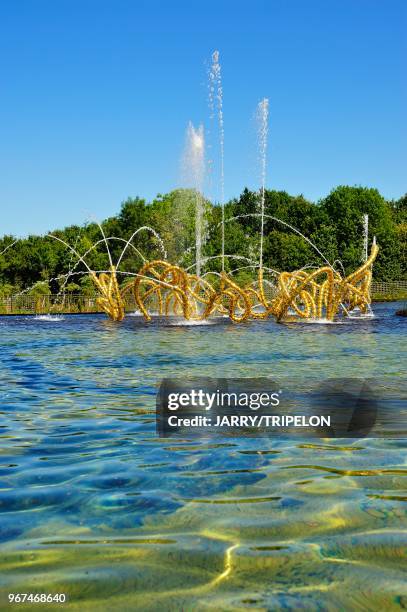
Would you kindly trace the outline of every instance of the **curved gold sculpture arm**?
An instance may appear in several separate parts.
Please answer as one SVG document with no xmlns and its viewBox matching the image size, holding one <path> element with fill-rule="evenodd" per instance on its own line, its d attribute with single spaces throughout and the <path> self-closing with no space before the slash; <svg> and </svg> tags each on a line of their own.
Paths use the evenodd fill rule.
<svg viewBox="0 0 407 612">
<path fill-rule="evenodd" d="M 342 280 L 340 289 L 341 293 L 341 301 L 346 304 L 348 309 L 351 310 L 357 307 L 363 312 L 366 312 L 371 302 L 370 292 L 372 276 L 372 267 L 379 251 L 378 245 L 374 243 L 372 246 L 371 252 L 366 262 L 355 271 Z"/>
<path fill-rule="evenodd" d="M 204 319 L 214 314 L 228 314 L 232 321 L 239 323 L 251 318 L 264 319 L 272 315 L 279 321 L 289 318 L 311 319 L 324 317 L 329 320 L 333 320 L 341 306 L 346 313 L 357 306 L 365 313 L 370 303 L 370 290 L 372 275 L 372 266 L 377 256 L 379 249 L 375 243 L 366 262 L 356 270 L 344 278 L 329 265 L 310 271 L 303 270 L 279 273 L 276 294 L 268 300 L 264 288 L 263 269 L 259 270 L 257 289 L 252 285 L 242 288 L 224 272 L 221 273 L 219 286 L 216 290 L 208 281 L 195 275 L 190 274 L 178 266 L 162 260 L 157 260 L 145 263 L 134 280 L 127 284 L 121 291 L 118 284 L 115 266 L 111 266 L 108 273 L 97 274 L 91 270 L 90 275 L 100 294 L 97 298 L 97 304 L 114 320 L 121 321 L 125 315 L 124 296 L 131 289 L 137 306 L 147 321 L 151 320 L 150 310 L 160 315 L 180 315 L 187 319 Z"/>
<path fill-rule="evenodd" d="M 100 294 L 96 299 L 97 304 L 106 312 L 111 319 L 116 321 L 120 321 L 124 318 L 125 312 L 124 303 L 118 283 L 115 267 L 111 265 L 109 273 L 101 273 L 98 278 L 96 273 L 92 271 L 90 276 L 94 283 Z"/>
</svg>

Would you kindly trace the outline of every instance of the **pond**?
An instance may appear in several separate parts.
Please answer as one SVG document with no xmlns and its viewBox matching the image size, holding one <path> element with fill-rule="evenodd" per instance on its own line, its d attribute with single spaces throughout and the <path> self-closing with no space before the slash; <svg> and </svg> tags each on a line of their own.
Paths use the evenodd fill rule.
<svg viewBox="0 0 407 612">
<path fill-rule="evenodd" d="M 156 436 L 155 403 L 158 383 L 165 377 L 288 377 L 317 380 L 333 376 L 402 379 L 406 364 L 405 319 L 394 315 L 400 304 L 374 304 L 375 319 L 331 325 L 279 325 L 270 320 L 236 325 L 226 321 L 204 325 L 180 325 L 160 322 L 144 323 L 140 316 L 128 316 L 120 325 L 98 315 L 53 317 L 1 317 L 0 390 L 0 528 L 1 548 L 0 571 L 1 601 L 7 601 L 7 593 L 66 593 L 69 609 L 215 610 L 258 609 L 401 609 L 407 607 L 405 580 L 406 520 L 406 460 L 404 439 L 291 439 L 224 437 L 201 439 L 160 438 Z"/>
</svg>

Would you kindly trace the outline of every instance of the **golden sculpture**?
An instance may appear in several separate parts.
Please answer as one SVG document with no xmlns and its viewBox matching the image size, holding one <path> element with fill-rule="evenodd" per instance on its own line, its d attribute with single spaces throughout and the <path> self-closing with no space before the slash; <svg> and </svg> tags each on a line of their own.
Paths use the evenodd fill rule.
<svg viewBox="0 0 407 612">
<path fill-rule="evenodd" d="M 225 314 L 227 313 L 232 321 L 239 323 L 245 320 L 250 316 L 251 310 L 251 305 L 249 297 L 245 290 L 240 287 L 226 275 L 223 271 L 220 277 L 220 284 L 219 289 L 210 296 L 204 312 L 201 318 L 207 318 L 213 313 Z"/>
<path fill-rule="evenodd" d="M 123 320 L 125 313 L 125 308 L 123 298 L 118 284 L 115 266 L 110 267 L 109 273 L 100 273 L 98 277 L 94 271 L 90 271 L 90 276 L 94 283 L 100 295 L 96 299 L 97 303 L 102 309 L 112 320 L 119 321 Z"/>
<path fill-rule="evenodd" d="M 207 281 L 189 273 L 177 266 L 162 260 L 147 262 L 132 281 L 120 293 L 114 267 L 110 272 L 110 276 L 101 274 L 98 279 L 93 272 L 93 279 L 102 294 L 98 301 L 102 308 L 115 320 L 121 320 L 124 315 L 124 298 L 127 292 L 132 291 L 138 308 L 147 321 L 151 320 L 152 314 L 181 316 L 186 319 L 202 320 L 212 315 L 228 315 L 232 321 L 238 323 L 251 319 L 263 319 L 273 316 L 279 321 L 324 318 L 332 322 L 341 307 L 346 315 L 357 306 L 362 313 L 366 313 L 370 304 L 370 287 L 372 275 L 371 269 L 378 252 L 378 246 L 373 244 L 371 254 L 365 263 L 349 276 L 343 277 L 329 265 L 310 271 L 302 270 L 291 272 L 283 272 L 279 274 L 275 296 L 267 299 L 264 289 L 263 270 L 260 269 L 256 289 L 253 284 L 243 288 L 239 287 L 226 273 L 222 272 L 216 289 Z"/>
<path fill-rule="evenodd" d="M 122 295 L 124 296 L 128 291 L 132 290 L 134 295 L 135 301 L 140 311 L 148 322 L 152 319 L 149 311 L 149 307 L 154 312 L 160 315 L 166 315 L 170 314 L 171 306 L 174 314 L 181 314 L 186 320 L 191 317 L 192 309 L 192 305 L 188 297 L 188 284 L 187 273 L 179 267 L 162 260 L 153 261 L 145 263 L 139 272 L 135 280 L 127 284 L 124 289 Z"/>
<path fill-rule="evenodd" d="M 371 254 L 364 264 L 349 276 L 343 278 L 328 265 L 308 273 L 303 270 L 290 273 L 284 272 L 279 275 L 277 297 L 272 301 L 270 310 L 278 321 L 285 319 L 290 309 L 295 317 L 306 319 L 324 318 L 332 322 L 341 306 L 346 315 L 357 306 L 362 313 L 366 313 L 370 304 L 370 289 L 372 274 L 372 265 L 378 253 L 378 246 L 373 244 Z"/>
<path fill-rule="evenodd" d="M 370 255 L 362 266 L 348 276 L 343 276 L 329 264 L 310 271 L 305 269 L 279 273 L 272 295 L 266 296 L 263 266 L 259 267 L 257 280 L 242 288 L 226 272 L 214 273 L 215 281 L 211 284 L 206 279 L 188 272 L 180 267 L 165 260 L 147 261 L 131 280 L 121 289 L 117 279 L 117 267 L 113 264 L 107 241 L 116 238 L 106 238 L 101 227 L 103 239 L 91 247 L 84 256 L 79 255 L 75 249 L 58 237 L 50 235 L 70 249 L 79 258 L 69 275 L 80 262 L 84 264 L 99 294 L 96 299 L 97 304 L 113 321 L 122 321 L 125 315 L 125 300 L 128 293 L 132 292 L 136 305 L 146 320 L 150 321 L 153 313 L 162 316 L 180 316 L 187 320 L 204 320 L 212 315 L 227 316 L 236 324 L 251 319 L 265 319 L 272 316 L 278 321 L 325 319 L 331 322 L 341 309 L 346 316 L 357 307 L 362 314 L 369 314 L 370 290 L 372 275 L 372 266 L 379 249 L 374 240 Z M 103 240 L 106 244 L 111 265 L 108 270 L 98 272 L 91 270 L 84 257 Z M 119 266 L 124 251 L 117 262 Z M 125 249 L 129 246 L 131 241 L 127 241 Z"/>
<path fill-rule="evenodd" d="M 250 301 L 244 290 L 231 280 L 226 274 L 222 273 L 220 279 L 219 287 L 216 291 L 208 281 L 188 273 L 178 266 L 174 265 L 162 260 L 144 263 L 136 278 L 126 285 L 122 293 L 122 298 L 127 292 L 132 291 L 138 308 L 147 321 L 151 320 L 151 311 L 161 315 L 178 315 L 188 320 L 193 319 L 200 320 L 205 319 L 213 313 L 226 314 L 235 322 L 240 322 L 250 316 Z"/>
</svg>

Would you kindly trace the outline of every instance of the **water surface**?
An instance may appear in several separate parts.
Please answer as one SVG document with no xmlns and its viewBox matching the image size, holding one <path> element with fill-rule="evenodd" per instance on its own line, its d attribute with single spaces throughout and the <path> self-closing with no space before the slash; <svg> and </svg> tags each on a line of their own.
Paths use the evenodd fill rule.
<svg viewBox="0 0 407 612">
<path fill-rule="evenodd" d="M 397 304 L 376 304 L 374 321 L 350 321 L 341 325 L 278 325 L 271 321 L 234 325 L 225 320 L 219 324 L 200 326 L 145 324 L 140 317 L 128 317 L 119 325 L 99 316 L 67 316 L 56 320 L 1 316 L 0 391 L 0 525 L 1 553 L 0 566 L 1 608 L 9 592 L 67 593 L 70 609 L 215 610 L 278 609 L 335 610 L 341 609 L 394 610 L 407 608 L 405 581 L 406 545 L 406 475 L 405 442 L 401 440 L 273 440 L 265 438 L 158 439 L 155 432 L 155 394 L 161 378 L 200 375 L 220 377 L 292 376 L 316 380 L 332 376 L 394 379 L 403 375 L 406 361 L 405 319 L 394 316 Z"/>
</svg>

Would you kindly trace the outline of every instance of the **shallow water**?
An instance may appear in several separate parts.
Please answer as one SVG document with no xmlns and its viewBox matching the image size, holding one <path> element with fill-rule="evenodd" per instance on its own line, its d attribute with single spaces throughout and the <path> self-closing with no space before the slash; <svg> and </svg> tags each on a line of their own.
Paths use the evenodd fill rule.
<svg viewBox="0 0 407 612">
<path fill-rule="evenodd" d="M 272 321 L 233 325 L 226 320 L 205 326 L 180 326 L 155 322 L 147 325 L 138 317 L 128 317 L 119 325 L 98 316 L 66 316 L 62 319 L 37 321 L 34 317 L 1 317 L 0 392 L 0 532 L 2 551 L 0 563 L 1 609 L 9 592 L 67 593 L 70 609 L 207 610 L 274 609 L 336 610 L 340 609 L 387 610 L 407 608 L 404 568 L 406 561 L 406 477 L 405 440 L 274 440 L 262 438 L 158 439 L 155 433 L 155 394 L 161 378 L 200 375 L 219 377 L 293 376 L 314 381 L 331 376 L 401 377 L 406 365 L 405 319 L 393 315 L 399 304 L 375 304 L 376 319 L 335 325 L 277 325 Z"/>
</svg>

